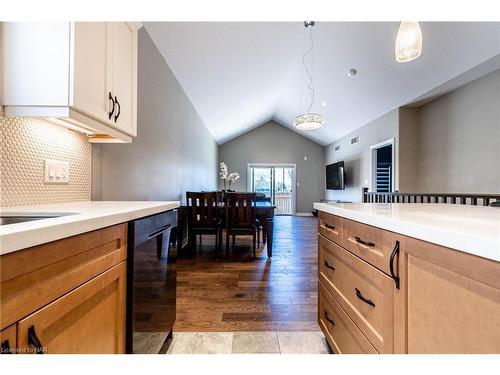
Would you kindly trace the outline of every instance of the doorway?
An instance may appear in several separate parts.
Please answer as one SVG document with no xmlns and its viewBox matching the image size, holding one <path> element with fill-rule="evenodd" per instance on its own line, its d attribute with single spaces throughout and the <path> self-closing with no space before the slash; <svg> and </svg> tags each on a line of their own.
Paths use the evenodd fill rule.
<svg viewBox="0 0 500 375">
<path fill-rule="evenodd" d="M 295 191 L 296 181 L 295 164 L 248 164 L 248 183 L 247 190 L 262 194 L 272 203 L 276 206 L 276 215 L 295 215 L 296 197 Z"/>
<path fill-rule="evenodd" d="M 388 140 L 377 144 L 370 147 L 371 170 L 370 191 L 377 192 L 393 192 L 395 189 L 395 169 L 394 164 L 395 160 L 394 145 L 394 137 Z"/>
</svg>

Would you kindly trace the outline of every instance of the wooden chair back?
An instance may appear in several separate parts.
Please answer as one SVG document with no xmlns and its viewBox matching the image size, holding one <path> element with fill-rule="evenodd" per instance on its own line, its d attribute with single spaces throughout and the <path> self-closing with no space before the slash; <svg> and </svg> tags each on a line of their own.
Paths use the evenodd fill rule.
<svg viewBox="0 0 500 375">
<path fill-rule="evenodd" d="M 226 224 L 227 228 L 252 228 L 255 226 L 256 218 L 256 212 L 255 207 L 256 197 L 256 193 L 238 193 L 228 192 L 225 197 L 226 213 Z"/>
<path fill-rule="evenodd" d="M 218 204 L 220 200 L 219 193 L 217 192 L 186 192 L 186 198 L 190 228 L 214 228 L 219 217 L 218 210 Z"/>
</svg>

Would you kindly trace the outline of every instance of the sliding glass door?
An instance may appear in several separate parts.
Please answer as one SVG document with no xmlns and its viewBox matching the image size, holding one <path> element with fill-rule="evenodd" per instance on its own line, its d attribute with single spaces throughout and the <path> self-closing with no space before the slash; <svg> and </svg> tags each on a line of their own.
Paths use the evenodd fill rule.
<svg viewBox="0 0 500 375">
<path fill-rule="evenodd" d="M 265 194 L 265 198 L 270 198 L 272 201 L 273 195 L 273 172 L 272 168 L 268 167 L 254 167 L 252 175 L 252 185 L 251 190 L 258 193 Z"/>
<path fill-rule="evenodd" d="M 261 197 L 268 198 L 276 207 L 276 214 L 289 215 L 295 214 L 295 165 L 283 165 L 261 164 L 248 164 L 248 190 L 260 193 Z"/>
</svg>

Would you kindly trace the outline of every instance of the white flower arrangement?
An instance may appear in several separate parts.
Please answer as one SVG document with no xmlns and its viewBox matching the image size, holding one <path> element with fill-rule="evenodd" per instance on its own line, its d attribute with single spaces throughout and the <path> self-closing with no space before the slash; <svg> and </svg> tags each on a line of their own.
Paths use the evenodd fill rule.
<svg viewBox="0 0 500 375">
<path fill-rule="evenodd" d="M 228 183 L 228 188 L 230 189 L 232 183 L 236 181 L 240 178 L 239 172 L 235 172 L 229 173 L 228 168 L 223 159 L 220 163 L 219 172 L 220 179 L 223 181 L 224 185 L 224 190 L 226 190 L 226 180 Z"/>
<path fill-rule="evenodd" d="M 223 160 L 220 163 L 220 173 L 219 173 L 221 180 L 226 180 L 228 176 L 228 170 L 227 166 Z"/>
<path fill-rule="evenodd" d="M 238 172 L 233 172 L 227 176 L 227 179 L 229 183 L 229 190 L 230 188 L 232 183 L 239 179 L 240 176 Z"/>
</svg>

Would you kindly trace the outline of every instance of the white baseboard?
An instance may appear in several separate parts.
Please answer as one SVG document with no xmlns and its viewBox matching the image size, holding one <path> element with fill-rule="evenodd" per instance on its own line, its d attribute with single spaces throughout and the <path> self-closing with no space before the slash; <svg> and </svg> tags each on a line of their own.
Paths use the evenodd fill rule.
<svg viewBox="0 0 500 375">
<path fill-rule="evenodd" d="M 312 212 L 298 212 L 294 215 L 297 216 L 305 216 L 305 217 L 309 216 L 313 216 Z"/>
</svg>

